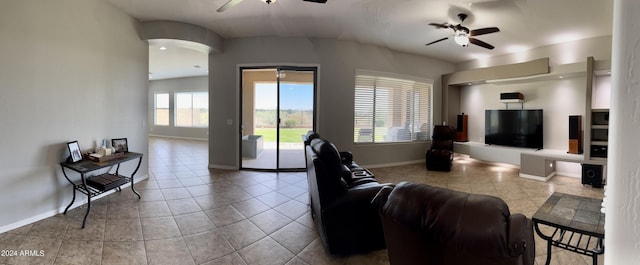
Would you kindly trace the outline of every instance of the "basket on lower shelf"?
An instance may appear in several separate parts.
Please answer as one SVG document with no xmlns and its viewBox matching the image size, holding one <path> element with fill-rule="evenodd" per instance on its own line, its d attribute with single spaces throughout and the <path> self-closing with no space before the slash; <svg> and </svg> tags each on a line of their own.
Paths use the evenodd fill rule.
<svg viewBox="0 0 640 265">
<path fill-rule="evenodd" d="M 103 174 L 97 176 L 91 177 L 87 179 L 87 184 L 92 187 L 102 191 L 110 190 L 128 182 L 127 178 L 122 176 L 111 174 Z"/>
</svg>

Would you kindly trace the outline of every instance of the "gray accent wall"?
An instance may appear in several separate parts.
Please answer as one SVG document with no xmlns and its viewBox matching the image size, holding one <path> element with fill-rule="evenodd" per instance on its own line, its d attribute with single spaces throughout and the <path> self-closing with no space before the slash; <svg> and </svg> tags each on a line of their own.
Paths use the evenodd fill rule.
<svg viewBox="0 0 640 265">
<path fill-rule="evenodd" d="M 402 53 L 375 46 L 360 44 L 355 42 L 326 39 L 303 38 L 257 37 L 224 40 L 225 53 L 210 54 L 210 106 L 212 114 L 210 120 L 210 166 L 214 167 L 235 169 L 239 167 L 239 149 L 240 93 L 239 66 L 290 65 L 318 66 L 317 115 L 317 130 L 321 136 L 330 140 L 341 150 L 351 150 L 359 164 L 366 165 L 393 164 L 424 159 L 424 153 L 427 147 L 427 142 L 388 144 L 353 144 L 353 113 L 355 78 L 355 69 L 366 69 L 415 76 L 434 80 L 434 109 L 433 116 L 436 124 L 441 122 L 441 75 L 454 71 L 454 65 L 447 62 L 411 54 Z"/>
<path fill-rule="evenodd" d="M 127 137 L 130 150 L 146 154 L 137 176 L 141 179 L 148 175 L 147 105 L 148 85 L 148 44 L 140 39 L 136 32 L 137 22 L 121 11 L 101 0 L 41 1 L 0 1 L 0 85 L 0 186 L 0 233 L 53 215 L 64 209 L 71 200 L 72 186 L 64 179 L 59 165 L 68 155 L 66 142 L 78 140 L 82 151 L 94 150 L 96 141 L 103 139 Z M 76 200 L 75 206 L 87 202 L 82 194 Z M 126 165 L 122 172 L 130 172 L 132 165 Z M 71 178 L 78 179 L 80 175 L 70 174 Z M 80 221 L 71 225 L 81 226 Z"/>
</svg>

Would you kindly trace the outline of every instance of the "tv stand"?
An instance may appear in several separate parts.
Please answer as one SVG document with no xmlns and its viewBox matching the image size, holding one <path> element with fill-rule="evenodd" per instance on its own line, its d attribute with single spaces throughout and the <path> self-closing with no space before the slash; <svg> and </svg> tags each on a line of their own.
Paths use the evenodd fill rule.
<svg viewBox="0 0 640 265">
<path fill-rule="evenodd" d="M 490 162 L 495 162 L 509 164 L 519 166 L 520 164 L 520 153 L 527 151 L 531 153 L 531 149 L 520 148 L 489 144 L 477 142 L 454 142 L 454 153 L 466 154 L 475 159 Z"/>
<path fill-rule="evenodd" d="M 521 148 L 493 145 L 477 142 L 466 142 L 464 143 L 454 142 L 454 152 L 460 154 L 466 154 L 471 158 L 483 161 L 490 162 L 504 163 L 520 167 L 520 177 L 542 181 L 546 181 L 555 174 L 555 161 L 560 161 L 578 163 L 584 163 L 584 156 L 575 154 L 566 154 L 564 150 L 540 149 Z"/>
</svg>

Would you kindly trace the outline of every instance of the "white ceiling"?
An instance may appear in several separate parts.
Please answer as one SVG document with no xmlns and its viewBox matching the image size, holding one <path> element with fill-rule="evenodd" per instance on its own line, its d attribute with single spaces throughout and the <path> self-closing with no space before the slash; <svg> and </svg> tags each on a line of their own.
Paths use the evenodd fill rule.
<svg viewBox="0 0 640 265">
<path fill-rule="evenodd" d="M 245 0 L 224 12 L 215 11 L 229 0 L 107 0 L 141 21 L 170 20 L 195 24 L 209 29 L 225 38 L 261 36 L 302 37 L 318 37 L 348 40 L 377 45 L 399 51 L 432 57 L 455 63 L 486 57 L 516 52 L 561 42 L 612 35 L 613 0 L 328 0 L 326 4 L 321 4 L 296 0 L 280 0 L 269 5 L 259 0 Z M 469 16 L 462 25 L 472 29 L 496 26 L 500 28 L 500 32 L 476 37 L 495 46 L 494 51 L 473 45 L 462 47 L 454 43 L 453 38 L 428 46 L 423 44 L 445 37 L 451 37 L 452 31 L 448 29 L 437 29 L 428 23 L 444 23 L 459 24 L 457 14 L 463 12 Z M 177 63 L 183 56 L 177 56 L 164 59 L 170 49 L 157 53 L 150 48 L 150 68 L 152 73 L 160 75 L 160 65 Z M 196 63 L 206 67 L 206 57 L 202 60 L 183 64 L 193 68 Z"/>
</svg>

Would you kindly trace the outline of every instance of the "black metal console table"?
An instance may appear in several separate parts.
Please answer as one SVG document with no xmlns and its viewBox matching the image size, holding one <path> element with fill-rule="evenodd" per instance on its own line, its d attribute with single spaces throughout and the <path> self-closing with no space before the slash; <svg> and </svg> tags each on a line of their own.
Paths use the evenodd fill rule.
<svg viewBox="0 0 640 265">
<path fill-rule="evenodd" d="M 600 212 L 602 200 L 554 192 L 547 200 L 537 211 L 532 218 L 535 230 L 539 236 L 547 241 L 547 256 L 545 264 L 550 264 L 551 256 L 551 245 L 585 255 L 591 256 L 594 265 L 597 265 L 597 256 L 604 253 L 604 214 Z M 550 226 L 553 230 L 550 235 L 546 235 L 540 230 L 539 224 Z"/>
<path fill-rule="evenodd" d="M 121 190 L 121 186 L 130 182 L 133 193 L 140 199 L 141 197 L 139 193 L 135 191 L 133 183 L 134 177 L 140 166 L 143 154 L 132 152 L 128 152 L 110 160 L 102 162 L 98 162 L 87 159 L 74 163 L 66 162 L 60 163 L 64 177 L 73 185 L 73 197 L 71 203 L 65 208 L 64 215 L 74 202 L 76 197 L 76 191 L 84 193 L 87 197 L 87 209 L 83 219 L 82 228 L 85 227 L 86 221 L 91 208 L 91 198 L 115 188 L 119 193 Z M 137 165 L 130 177 L 124 176 L 119 174 L 120 163 L 138 159 Z M 115 173 L 106 173 L 94 176 L 86 176 L 91 172 L 101 169 L 107 168 L 116 166 Z M 73 182 L 67 175 L 65 168 L 74 171 L 80 174 L 80 180 Z"/>
</svg>

